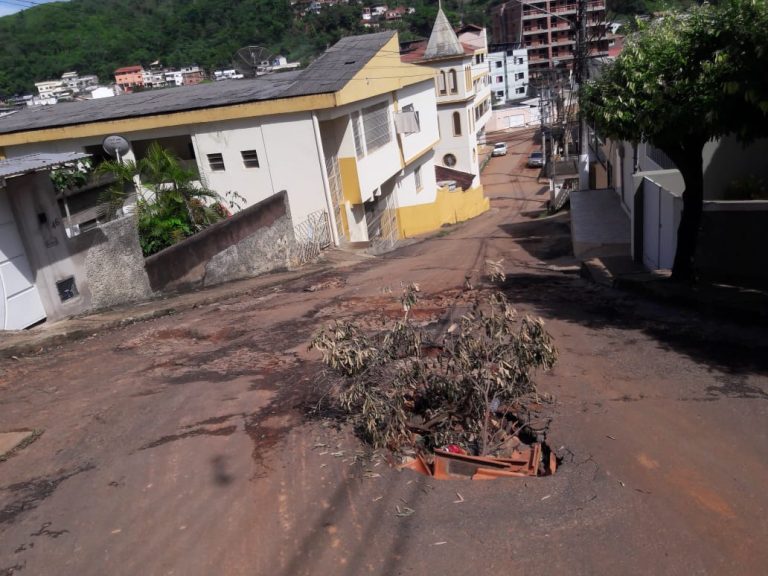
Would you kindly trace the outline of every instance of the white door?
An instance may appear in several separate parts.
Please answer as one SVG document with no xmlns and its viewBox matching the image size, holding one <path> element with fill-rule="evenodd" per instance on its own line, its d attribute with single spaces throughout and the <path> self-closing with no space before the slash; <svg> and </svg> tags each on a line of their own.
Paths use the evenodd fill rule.
<svg viewBox="0 0 768 576">
<path fill-rule="evenodd" d="M 23 329 L 46 318 L 45 310 L 33 280 L 34 276 L 30 268 L 10 207 L 5 189 L 0 187 L 0 329 L 7 330 Z"/>
<path fill-rule="evenodd" d="M 658 186 L 654 183 L 644 178 L 643 184 L 643 262 L 647 269 L 651 270 L 655 270 L 659 269 L 659 251 L 660 229 L 661 225 L 660 218 L 660 191 Z"/>
</svg>

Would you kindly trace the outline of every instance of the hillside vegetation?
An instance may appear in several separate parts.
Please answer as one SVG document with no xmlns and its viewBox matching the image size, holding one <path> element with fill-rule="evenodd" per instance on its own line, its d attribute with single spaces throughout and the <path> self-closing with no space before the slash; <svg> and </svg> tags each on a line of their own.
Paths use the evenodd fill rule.
<svg viewBox="0 0 768 576">
<path fill-rule="evenodd" d="M 308 60 L 345 35 L 367 32 L 360 23 L 361 5 L 352 3 L 325 8 L 320 14 L 301 16 L 288 0 L 73 0 L 37 6 L 0 19 L 0 96 L 33 91 L 34 82 L 59 77 L 64 71 L 75 70 L 83 74 L 98 74 L 102 82 L 110 82 L 115 68 L 135 64 L 146 64 L 159 59 L 166 66 L 196 64 L 209 68 L 231 66 L 234 52 L 244 45 L 263 45 L 270 53 L 286 55 L 293 59 Z M 390 26 L 400 30 L 403 38 L 428 35 L 437 10 L 437 1 L 406 0 L 403 4 L 415 7 L 417 12 Z M 487 24 L 490 7 L 501 0 L 448 0 L 442 4 L 452 22 Z M 658 6 L 658 0 L 612 0 L 620 11 L 643 12 L 651 2 Z"/>
</svg>

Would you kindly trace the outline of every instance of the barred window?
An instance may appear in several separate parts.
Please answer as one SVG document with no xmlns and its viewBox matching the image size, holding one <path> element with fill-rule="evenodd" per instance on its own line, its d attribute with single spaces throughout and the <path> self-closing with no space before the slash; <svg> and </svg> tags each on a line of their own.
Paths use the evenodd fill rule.
<svg viewBox="0 0 768 576">
<path fill-rule="evenodd" d="M 415 182 L 417 191 L 422 189 L 423 186 L 421 172 L 421 166 L 417 166 L 414 171 Z"/>
<path fill-rule="evenodd" d="M 210 168 L 213 171 L 221 171 L 225 170 L 225 166 L 222 154 L 220 153 L 215 153 L 211 154 L 207 154 L 207 157 Z"/>
<path fill-rule="evenodd" d="M 649 144 L 646 148 L 646 153 L 647 157 L 663 169 L 676 169 L 676 165 L 674 163 L 661 149 L 654 147 Z"/>
<path fill-rule="evenodd" d="M 360 130 L 360 112 L 354 112 L 351 117 L 354 137 L 354 139 L 356 154 L 358 159 L 364 157 L 364 152 Z"/>
<path fill-rule="evenodd" d="M 391 139 L 391 133 L 388 101 L 374 106 L 367 107 L 363 109 L 363 127 L 364 131 L 366 148 L 369 153 L 387 144 Z"/>
</svg>

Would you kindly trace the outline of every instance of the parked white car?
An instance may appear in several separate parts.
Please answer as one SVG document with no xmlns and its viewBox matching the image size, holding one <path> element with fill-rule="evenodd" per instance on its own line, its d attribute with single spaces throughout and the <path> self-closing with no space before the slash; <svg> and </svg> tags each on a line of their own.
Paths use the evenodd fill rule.
<svg viewBox="0 0 768 576">
<path fill-rule="evenodd" d="M 502 156 L 507 154 L 507 144 L 502 142 L 495 144 L 492 152 L 492 156 Z"/>
</svg>

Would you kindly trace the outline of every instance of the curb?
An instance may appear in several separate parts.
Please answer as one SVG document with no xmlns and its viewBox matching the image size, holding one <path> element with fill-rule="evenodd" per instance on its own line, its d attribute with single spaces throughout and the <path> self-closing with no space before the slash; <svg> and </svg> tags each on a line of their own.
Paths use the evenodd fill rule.
<svg viewBox="0 0 768 576">
<path fill-rule="evenodd" d="M 209 287 L 215 293 L 205 294 L 205 289 L 199 291 L 200 297 L 195 299 L 192 295 L 196 292 L 182 292 L 167 296 L 167 305 L 151 306 L 154 302 L 161 303 L 162 299 L 138 302 L 133 305 L 111 310 L 106 309 L 92 315 L 64 319 L 51 325 L 51 332 L 26 332 L 22 331 L 8 335 L 13 339 L 15 335 L 19 341 L 10 340 L 4 343 L 0 337 L 0 360 L 26 355 L 36 354 L 48 348 L 78 341 L 105 331 L 168 316 L 225 299 L 240 296 L 251 292 L 267 290 L 276 286 L 296 281 L 308 276 L 356 264 L 357 262 L 345 263 L 324 262 L 311 264 L 305 270 L 281 272 L 290 276 L 272 280 L 253 286 L 234 286 L 228 290 L 220 288 L 226 284 Z M 266 280 L 268 274 L 235 281 L 244 282 Z M 151 307 L 145 311 L 136 311 L 141 304 Z M 101 318 L 101 316 L 116 314 L 114 318 Z M 126 315 L 119 315 L 122 310 Z"/>
</svg>

